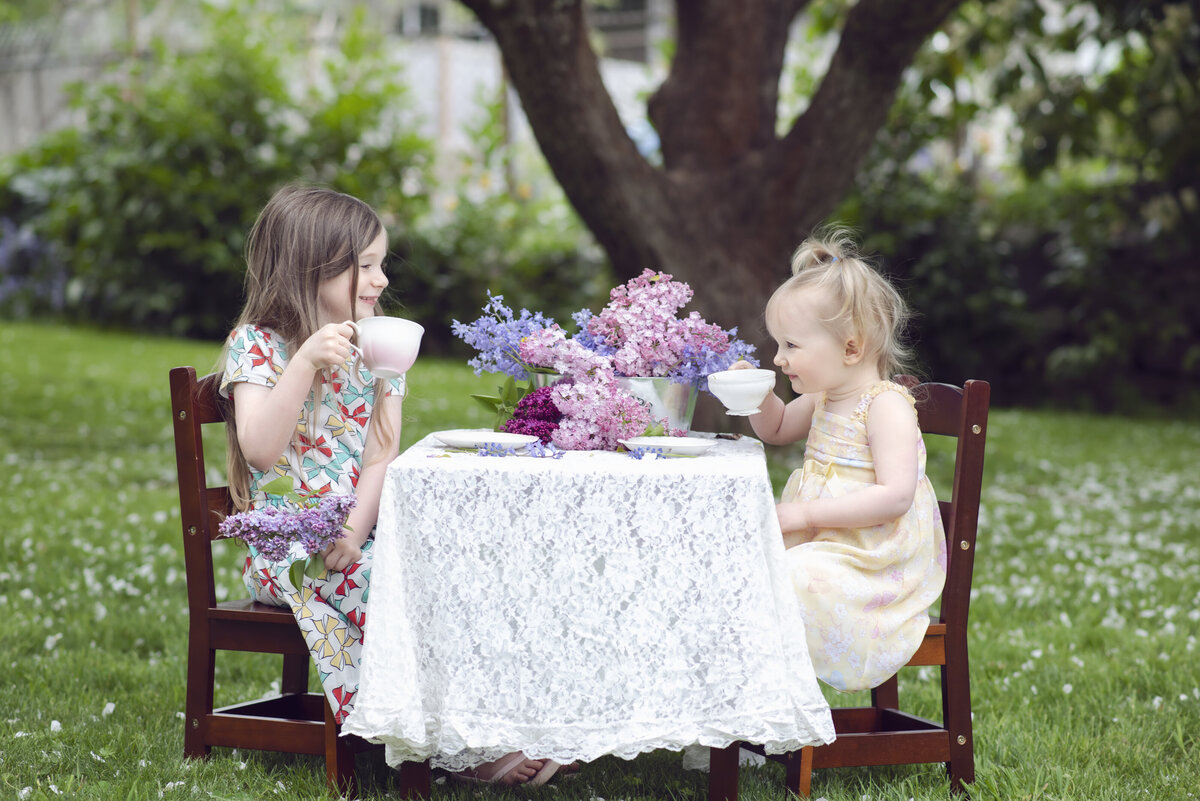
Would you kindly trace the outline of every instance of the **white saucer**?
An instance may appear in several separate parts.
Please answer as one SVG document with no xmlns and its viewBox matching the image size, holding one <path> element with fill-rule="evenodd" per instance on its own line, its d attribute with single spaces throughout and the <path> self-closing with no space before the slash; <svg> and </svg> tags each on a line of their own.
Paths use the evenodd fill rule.
<svg viewBox="0 0 1200 801">
<path fill-rule="evenodd" d="M 433 436 L 445 446 L 455 448 L 479 448 L 495 445 L 508 448 L 521 448 L 538 440 L 538 436 L 479 429 L 475 430 L 454 430 L 434 432 Z"/>
<path fill-rule="evenodd" d="M 635 448 L 654 449 L 660 449 L 664 455 L 698 455 L 712 448 L 717 443 L 714 439 L 694 437 L 645 436 L 619 440 L 619 442 L 631 450 Z"/>
</svg>

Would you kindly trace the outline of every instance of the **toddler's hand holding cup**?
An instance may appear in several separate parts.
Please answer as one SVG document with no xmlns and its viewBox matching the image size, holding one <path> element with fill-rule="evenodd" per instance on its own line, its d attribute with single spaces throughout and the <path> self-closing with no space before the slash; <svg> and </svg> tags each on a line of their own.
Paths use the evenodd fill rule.
<svg viewBox="0 0 1200 801">
<path fill-rule="evenodd" d="M 711 374 L 707 377 L 710 392 L 727 407 L 727 414 L 734 416 L 748 416 L 761 412 L 760 405 L 774 387 L 776 378 L 773 370 L 754 368 L 745 362 L 738 362 L 731 369 Z"/>
<path fill-rule="evenodd" d="M 350 345 L 356 359 L 361 362 L 376 378 L 389 379 L 403 375 L 415 363 L 424 331 L 423 326 L 410 320 L 394 317 L 374 316 L 355 321 L 347 320 L 346 324 L 353 328 L 357 336 L 358 346 Z"/>
</svg>

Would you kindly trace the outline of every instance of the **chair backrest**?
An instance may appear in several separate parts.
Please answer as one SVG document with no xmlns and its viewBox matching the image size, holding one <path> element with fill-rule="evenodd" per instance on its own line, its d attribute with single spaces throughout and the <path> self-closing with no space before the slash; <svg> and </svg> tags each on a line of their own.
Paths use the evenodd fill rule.
<svg viewBox="0 0 1200 801">
<path fill-rule="evenodd" d="M 947 541 L 947 576 L 940 609 L 940 620 L 951 630 L 965 631 L 968 614 L 983 476 L 985 446 L 991 387 L 986 381 L 968 380 L 961 388 L 947 384 L 927 383 L 913 387 L 919 424 L 923 433 L 953 437 L 957 440 L 950 500 L 939 503 Z"/>
<path fill-rule="evenodd" d="M 214 372 L 197 381 L 195 369 L 191 367 L 178 367 L 170 371 L 172 411 L 189 607 L 193 613 L 216 606 L 211 540 L 219 538 L 218 524 L 231 510 L 230 492 L 226 486 L 208 486 L 202 433 L 204 424 L 224 424 L 228 403 L 217 394 L 221 375 Z"/>
</svg>

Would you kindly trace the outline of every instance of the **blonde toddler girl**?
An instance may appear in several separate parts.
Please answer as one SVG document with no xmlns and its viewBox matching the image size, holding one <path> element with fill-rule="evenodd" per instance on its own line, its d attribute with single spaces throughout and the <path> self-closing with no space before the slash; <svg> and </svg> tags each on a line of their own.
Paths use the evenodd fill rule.
<svg viewBox="0 0 1200 801">
<path fill-rule="evenodd" d="M 910 391 L 889 379 L 900 372 L 907 353 L 899 338 L 909 313 L 899 293 L 856 252 L 847 234 L 836 231 L 804 242 L 793 257 L 792 276 L 770 297 L 765 314 L 768 329 L 778 346 L 774 361 L 799 396 L 786 403 L 772 393 L 749 420 L 754 431 L 766 443 L 780 445 L 806 440 L 803 467 L 791 474 L 777 507 L 791 580 L 800 602 L 810 652 L 818 677 L 840 690 L 851 691 L 877 686 L 901 668 L 919 647 L 928 624 L 928 607 L 940 594 L 945 581 L 946 547 L 936 496 L 924 472 L 925 452 Z"/>
</svg>

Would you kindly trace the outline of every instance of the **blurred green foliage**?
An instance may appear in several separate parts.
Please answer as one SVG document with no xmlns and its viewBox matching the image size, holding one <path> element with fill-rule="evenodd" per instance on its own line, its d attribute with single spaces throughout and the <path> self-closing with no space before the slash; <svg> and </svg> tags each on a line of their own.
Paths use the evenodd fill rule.
<svg viewBox="0 0 1200 801">
<path fill-rule="evenodd" d="M 871 156 L 835 217 L 856 228 L 917 310 L 916 344 L 928 374 L 942 380 L 991 379 L 998 403 L 1062 403 L 1084 408 L 1128 411 L 1148 404 L 1200 409 L 1200 317 L 1193 308 L 1200 297 L 1200 136 L 1200 19 L 1186 2 L 1105 0 L 1049 6 L 1036 0 L 967 0 L 918 55 Z M 428 351 L 463 351 L 448 333 L 450 320 L 474 320 L 489 291 L 568 323 L 572 310 L 600 305 L 613 281 L 606 261 L 537 156 L 510 145 L 501 102 L 482 97 L 470 153 L 434 172 L 432 145 L 419 137 L 401 69 L 382 51 L 383 39 L 361 16 L 341 27 L 337 42 L 313 51 L 303 14 L 271 14 L 253 0 L 197 6 L 196 49 L 185 53 L 156 46 L 144 60 L 77 88 L 73 103 L 83 122 L 0 164 L 0 313 L 15 317 L 43 316 L 218 339 L 240 307 L 243 237 L 263 203 L 283 182 L 313 181 L 355 194 L 380 210 L 388 224 L 394 256 L 388 309 L 423 321 Z M 784 83 L 782 124 L 818 88 L 822 36 L 836 30 L 849 1 L 821 0 L 809 8 L 808 48 Z"/>
<path fill-rule="evenodd" d="M 0 265 L 14 303 L 33 313 L 48 305 L 67 318 L 179 334 L 212 336 L 224 332 L 240 307 L 244 238 L 261 206 L 279 186 L 291 181 L 319 182 L 353 194 L 400 217 L 416 216 L 426 204 L 424 175 L 431 146 L 413 133 L 402 101 L 405 90 L 395 69 L 371 53 L 381 42 L 360 16 L 347 25 L 318 68 L 323 79 L 303 88 L 290 80 L 297 58 L 283 18 L 246 14 L 242 5 L 205 4 L 196 10 L 205 24 L 197 29 L 202 44 L 193 52 L 172 51 L 158 43 L 142 61 L 74 88 L 72 104 L 87 120 L 76 128 L 61 130 L 4 165 L 0 173 L 0 216 L 16 220 L 50 247 L 46 257 L 32 263 Z M 38 299 L 45 287 L 55 287 L 56 294 Z"/>
<path fill-rule="evenodd" d="M 522 149 L 507 143 L 502 100 L 479 97 L 477 119 L 466 129 L 472 150 L 462 155 L 454 170 L 455 178 L 438 192 L 432 209 L 410 232 L 393 241 L 393 251 L 403 259 L 403 268 L 392 271 L 392 287 L 398 294 L 405 314 L 447 332 L 453 319 L 468 323 L 479 316 L 488 294 L 508 296 L 509 306 L 539 311 L 571 330 L 570 315 L 585 306 L 595 308 L 606 302 L 614 280 L 605 255 L 583 225 L 538 155 L 521 163 Z M 456 339 L 444 342 L 453 353 L 475 353 Z"/>
<path fill-rule="evenodd" d="M 1200 21 L 1188 3 L 1109 0 L 1069 5 L 1053 17 L 1035 0 L 1003 0 L 990 4 L 967 2 L 947 28 L 944 38 L 923 50 L 869 161 L 836 217 L 860 229 L 866 244 L 900 283 L 917 312 L 916 344 L 930 374 L 940 380 L 991 379 L 1001 403 L 1059 403 L 1087 409 L 1132 411 L 1152 404 L 1195 413 L 1200 395 L 1200 316 L 1194 311 L 1200 292 L 1200 95 Z M 1015 118 L 973 143 L 968 124 L 997 109 Z M 1012 148 L 1013 164 L 990 165 L 981 147 Z"/>
<path fill-rule="evenodd" d="M 335 42 L 312 44 L 306 32 L 312 18 L 270 10 L 271 3 L 242 2 L 194 6 L 197 47 L 184 53 L 156 43 L 145 59 L 73 88 L 72 104 L 84 120 L 78 127 L 60 131 L 0 165 L 0 312 L 19 318 L 48 314 L 64 320 L 213 339 L 223 337 L 241 306 L 244 238 L 262 206 L 279 186 L 296 181 L 322 184 L 358 196 L 380 211 L 389 230 L 393 254 L 388 307 L 421 319 L 430 331 L 425 345 L 431 352 L 454 346 L 448 331 L 452 317 L 473 319 L 486 299 L 486 290 L 519 292 L 524 304 L 565 311 L 589 304 L 607 277 L 606 260 L 547 176 L 543 187 L 521 186 L 515 194 L 493 178 L 501 169 L 503 131 L 496 108 L 486 108 L 475 137 L 481 150 L 461 170 L 439 208 L 431 205 L 433 146 L 420 136 L 401 67 L 383 52 L 384 38 L 359 11 L 341 25 Z"/>
</svg>

